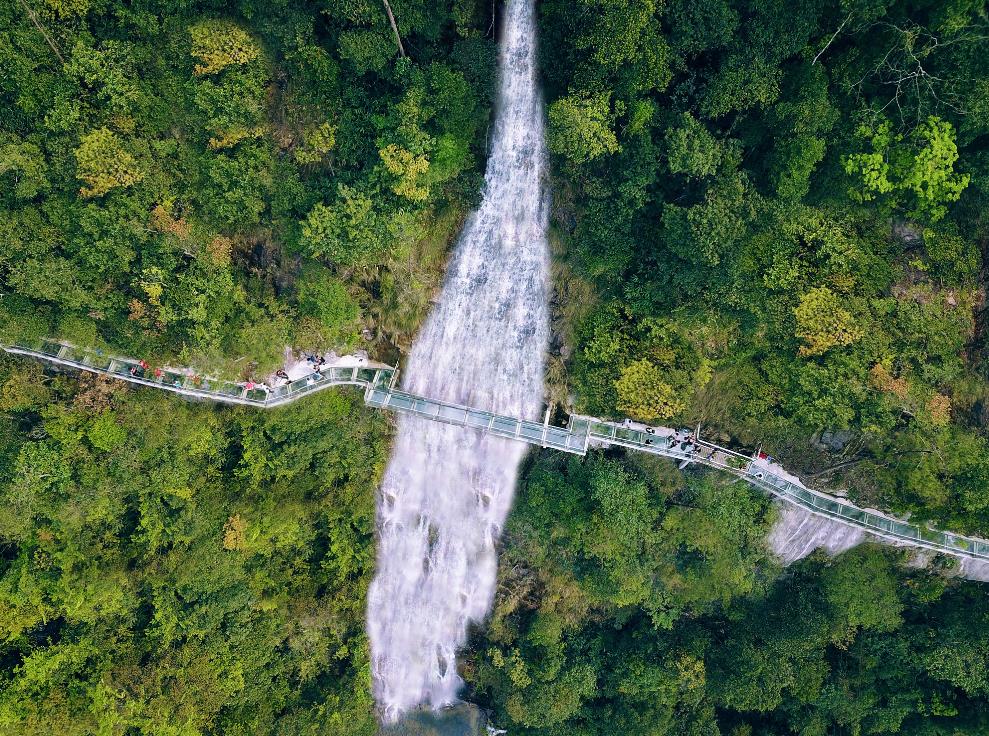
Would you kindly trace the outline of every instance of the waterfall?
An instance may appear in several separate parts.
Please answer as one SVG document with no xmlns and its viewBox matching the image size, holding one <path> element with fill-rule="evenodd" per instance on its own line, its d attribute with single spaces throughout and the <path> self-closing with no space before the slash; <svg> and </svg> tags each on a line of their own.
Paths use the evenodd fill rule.
<svg viewBox="0 0 989 736">
<path fill-rule="evenodd" d="M 493 601 L 497 567 L 495 545 L 511 504 L 524 444 L 409 416 L 400 418 L 394 449 L 377 499 L 378 557 L 376 574 L 368 594 L 368 624 L 374 694 L 387 722 L 423 703 L 435 708 L 455 701 L 462 682 L 456 670 L 455 653 L 465 643 L 468 625 L 485 618 Z M 409 356 L 402 385 L 412 393 L 518 417 L 538 418 L 543 396 L 543 370 L 548 337 L 548 283 L 547 212 L 542 100 L 536 83 L 535 14 L 532 0 L 508 0 L 505 12 L 496 121 L 481 205 L 469 218 L 455 248 L 438 305 L 427 320 Z"/>
<path fill-rule="evenodd" d="M 820 549 L 830 556 L 835 556 L 863 542 L 868 542 L 903 547 L 911 546 L 904 542 L 897 542 L 877 536 L 837 520 L 814 514 L 807 510 L 778 500 L 779 518 L 767 537 L 768 547 L 784 565 L 790 565 Z M 989 562 L 971 558 L 964 558 L 959 561 L 955 575 L 966 579 L 989 582 Z M 915 567 L 924 567 L 930 564 L 934 556 L 931 551 L 913 547 L 908 564 Z"/>
<path fill-rule="evenodd" d="M 863 530 L 826 517 L 814 514 L 807 510 L 784 502 L 777 502 L 780 517 L 767 537 L 768 546 L 786 566 L 805 557 L 818 548 L 822 548 L 830 555 L 836 555 L 865 541 L 867 536 Z"/>
</svg>

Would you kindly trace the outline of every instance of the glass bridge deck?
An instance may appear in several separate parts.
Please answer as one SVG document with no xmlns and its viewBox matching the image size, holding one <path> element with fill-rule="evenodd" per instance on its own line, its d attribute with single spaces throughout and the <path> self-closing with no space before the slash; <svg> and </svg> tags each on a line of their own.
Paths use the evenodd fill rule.
<svg viewBox="0 0 989 736">
<path fill-rule="evenodd" d="M 189 371 L 163 367 L 156 369 L 143 367 L 139 360 L 108 355 L 99 350 L 81 348 L 51 340 L 40 340 L 35 342 L 5 346 L 6 351 L 42 358 L 60 364 L 92 372 L 102 373 L 132 383 L 162 389 L 195 398 L 202 398 L 221 402 L 269 408 L 292 402 L 304 395 L 336 385 L 356 385 L 364 387 L 389 386 L 397 373 L 394 368 L 383 366 L 333 366 L 271 388 L 256 384 L 240 383 L 199 375 Z"/>
<path fill-rule="evenodd" d="M 571 416 L 567 427 L 553 426 L 421 397 L 394 389 L 397 370 L 386 366 L 334 366 L 269 389 L 197 375 L 185 369 L 146 369 L 140 362 L 50 340 L 40 340 L 21 345 L 0 345 L 5 351 L 21 354 L 197 398 L 269 408 L 289 403 L 304 395 L 335 385 L 356 385 L 364 388 L 366 404 L 584 456 L 590 445 L 616 445 L 688 463 L 697 463 L 728 471 L 774 495 L 817 514 L 827 516 L 897 543 L 955 555 L 989 560 L 989 542 L 915 524 L 858 507 L 845 500 L 814 491 L 773 472 L 771 466 L 754 462 L 752 457 L 699 440 L 687 450 L 683 444 L 638 428 L 589 417 Z"/>
<path fill-rule="evenodd" d="M 549 447 L 581 455 L 585 454 L 587 449 L 587 437 L 586 428 L 582 434 L 579 427 L 564 428 L 492 413 L 472 408 L 417 396 L 398 390 L 390 390 L 382 385 L 368 390 L 365 397 L 367 405 L 383 408 L 480 431 L 502 437 L 545 447 Z"/>
</svg>

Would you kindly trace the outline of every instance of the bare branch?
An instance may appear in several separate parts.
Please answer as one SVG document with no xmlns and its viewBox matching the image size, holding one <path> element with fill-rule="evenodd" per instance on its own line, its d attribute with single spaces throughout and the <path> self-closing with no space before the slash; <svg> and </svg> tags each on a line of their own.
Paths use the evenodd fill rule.
<svg viewBox="0 0 989 736">
<path fill-rule="evenodd" d="M 52 50 L 55 54 L 63 66 L 67 64 L 60 50 L 38 20 L 35 14 L 25 0 L 20 0 L 21 4 L 27 13 L 32 22 L 43 36 Z"/>
<path fill-rule="evenodd" d="M 388 0 L 382 0 L 392 29 L 398 46 L 399 52 L 401 57 L 406 57 L 406 53 L 401 39 L 393 13 Z"/>
<path fill-rule="evenodd" d="M 819 59 L 835 40 L 852 17 L 851 12 L 845 19 L 844 19 L 830 39 L 815 57 L 812 62 L 812 65 L 816 64 Z"/>
</svg>

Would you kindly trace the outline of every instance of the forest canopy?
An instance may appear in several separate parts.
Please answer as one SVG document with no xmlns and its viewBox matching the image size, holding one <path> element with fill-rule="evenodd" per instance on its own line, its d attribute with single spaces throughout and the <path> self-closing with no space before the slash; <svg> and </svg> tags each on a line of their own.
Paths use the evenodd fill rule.
<svg viewBox="0 0 989 736">
<path fill-rule="evenodd" d="M 965 532 L 989 535 L 989 369 L 986 362 L 985 261 L 989 204 L 989 11 L 975 0 L 539 0 L 537 8 L 551 175 L 554 316 L 547 394 L 566 411 L 692 427 L 725 444 L 764 448 L 804 477 L 865 504 Z M 500 5 L 476 0 L 237 0 L 231 3 L 98 0 L 0 0 L 0 343 L 48 336 L 150 360 L 173 360 L 248 380 L 280 366 L 284 350 L 366 350 L 382 360 L 399 361 L 431 306 L 451 244 L 480 192 L 492 118 Z M 208 736 L 376 733 L 363 610 L 374 563 L 374 497 L 391 437 L 387 421 L 342 389 L 269 413 L 208 407 L 3 357 L 0 367 L 0 726 L 2 734 Z M 902 551 L 865 545 L 834 559 L 819 554 L 783 570 L 765 544 L 777 512 L 765 495 L 723 477 L 611 451 L 575 458 L 532 452 L 502 544 L 496 608 L 461 660 L 466 693 L 514 736 L 984 734 L 989 730 L 989 617 L 984 586 L 960 581 L 945 559 L 914 570 Z"/>
</svg>

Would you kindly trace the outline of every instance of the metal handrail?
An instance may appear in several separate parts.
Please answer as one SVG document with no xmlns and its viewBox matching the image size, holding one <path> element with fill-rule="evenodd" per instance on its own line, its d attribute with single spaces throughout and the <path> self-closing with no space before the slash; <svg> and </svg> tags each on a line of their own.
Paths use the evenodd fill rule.
<svg viewBox="0 0 989 736">
<path fill-rule="evenodd" d="M 188 370 L 162 369 L 161 380 L 151 380 L 130 370 L 141 366 L 139 361 L 108 355 L 94 349 L 82 349 L 61 341 L 43 340 L 34 345 L 0 345 L 6 352 L 32 357 L 89 372 L 102 374 L 135 384 L 222 403 L 268 408 L 281 406 L 331 386 L 348 385 L 363 387 L 366 404 L 507 438 L 583 456 L 592 442 L 598 445 L 615 445 L 688 463 L 697 463 L 730 473 L 775 496 L 815 514 L 832 519 L 893 542 L 952 555 L 989 560 L 989 541 L 912 524 L 798 484 L 773 472 L 769 465 L 758 465 L 752 457 L 694 437 L 688 451 L 661 435 L 593 417 L 571 417 L 568 427 L 557 427 L 542 423 L 540 437 L 530 437 L 521 431 L 525 420 L 412 394 L 396 389 L 397 369 L 389 366 L 333 366 L 263 392 L 263 398 L 250 395 L 259 391 L 246 385 L 197 375 Z M 562 442 L 548 440 L 549 430 L 566 435 Z M 470 417 L 487 416 L 486 426 L 470 421 Z M 738 466 L 719 460 L 720 456 L 736 459 Z M 583 431 L 575 432 L 574 424 L 583 424 Z M 700 447 L 710 451 L 705 455 L 698 454 Z"/>
</svg>

